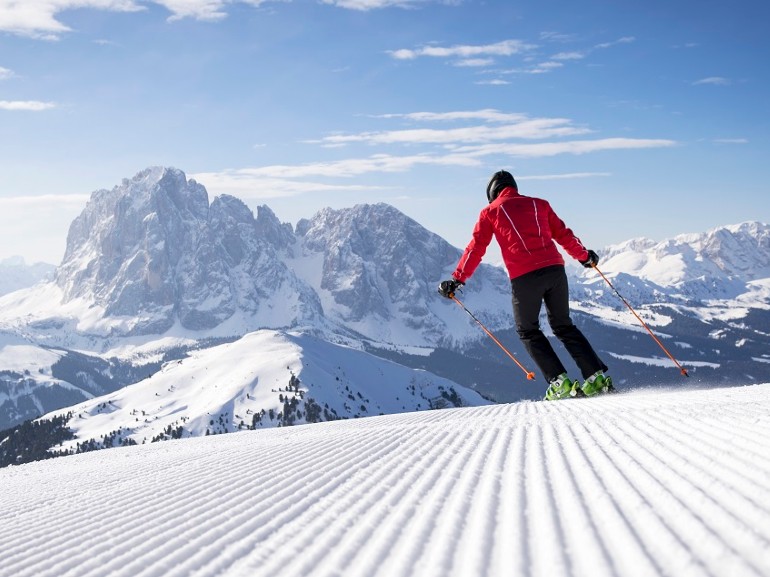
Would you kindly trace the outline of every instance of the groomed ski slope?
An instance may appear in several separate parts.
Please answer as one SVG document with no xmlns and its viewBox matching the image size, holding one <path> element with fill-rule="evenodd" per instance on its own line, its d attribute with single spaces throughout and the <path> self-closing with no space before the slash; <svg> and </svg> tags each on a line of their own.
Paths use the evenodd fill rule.
<svg viewBox="0 0 770 577">
<path fill-rule="evenodd" d="M 102 576 L 446 576 L 768 576 L 770 568 L 770 384 L 736 388 L 628 392 L 603 398 L 513 404 L 422 412 L 189 439 L 91 453 L 0 470 L 0 576 Z"/>
</svg>

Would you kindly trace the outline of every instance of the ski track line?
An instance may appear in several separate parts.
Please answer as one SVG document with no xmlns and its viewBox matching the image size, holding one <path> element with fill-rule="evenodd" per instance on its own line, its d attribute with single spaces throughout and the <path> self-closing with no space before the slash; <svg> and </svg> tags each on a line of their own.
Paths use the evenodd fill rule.
<svg viewBox="0 0 770 577">
<path fill-rule="evenodd" d="M 622 474 L 607 460 L 605 453 L 598 449 L 594 436 L 607 433 L 594 421 L 578 421 L 561 435 L 565 456 L 574 473 L 575 480 L 592 521 L 593 534 L 577 533 L 572 536 L 582 550 L 600 546 L 608 558 L 607 564 L 599 574 L 616 575 L 654 576 L 662 574 L 661 568 L 651 553 L 639 528 L 625 515 L 622 503 L 639 497 L 636 493 L 621 492 L 627 485 L 624 478 L 622 482 L 613 482 L 613 478 Z"/>
<path fill-rule="evenodd" d="M 670 435 L 670 431 L 659 422 L 642 420 L 638 429 L 660 446 L 668 448 L 670 459 L 665 460 L 668 468 L 682 480 L 678 483 L 671 482 L 670 487 L 682 486 L 680 497 L 683 503 L 716 533 L 716 527 L 724 545 L 732 549 L 733 554 L 744 559 L 758 575 L 770 573 L 770 563 L 762 553 L 757 557 L 757 552 L 767 552 L 770 547 L 770 543 L 752 531 L 751 526 L 770 526 L 770 517 L 764 509 L 754 503 L 734 486 L 711 474 L 711 466 L 703 468 L 712 459 L 703 454 L 704 447 L 690 446 L 675 439 Z M 749 495 L 754 492 L 760 501 L 770 499 L 770 491 L 754 486 L 749 488 Z M 729 497 L 718 502 L 712 496 L 718 492 Z"/>
<path fill-rule="evenodd" d="M 670 468 L 675 460 L 671 450 L 658 444 L 642 430 L 629 427 L 623 423 L 618 423 L 618 430 L 628 435 L 629 442 L 625 444 L 628 454 L 633 455 L 641 469 L 649 473 L 654 480 L 646 488 L 646 497 L 659 510 L 667 511 L 670 525 L 686 548 L 693 563 L 697 558 L 698 567 L 695 574 L 718 576 L 724 569 L 725 559 L 729 560 L 732 574 L 761 576 L 742 559 L 729 549 L 719 528 L 713 527 L 703 515 L 700 502 L 693 502 L 692 494 L 700 493 L 688 480 Z M 679 574 L 692 571 L 693 567 L 688 563 L 689 567 L 682 567 Z"/>
<path fill-rule="evenodd" d="M 736 443 L 729 441 L 739 433 L 743 433 L 746 429 L 745 425 L 734 422 L 729 432 L 726 428 L 711 426 L 712 422 L 707 426 L 702 422 L 690 423 L 686 429 L 683 424 L 677 421 L 671 421 L 668 425 L 678 433 L 677 437 L 688 450 L 682 457 L 686 459 L 698 459 L 703 469 L 708 469 L 711 476 L 725 485 L 740 489 L 741 496 L 751 503 L 751 509 L 764 516 L 770 515 L 769 506 L 770 500 L 769 489 L 762 484 L 770 477 L 770 459 L 760 453 L 760 444 L 765 438 L 755 436 L 742 440 L 739 447 L 746 455 L 737 454 Z M 724 438 L 714 433 L 724 432 Z M 770 524 L 770 518 L 762 521 Z"/>
<path fill-rule="evenodd" d="M 646 548 L 664 570 L 662 574 L 674 577 L 686 576 L 699 577 L 711 575 L 701 563 L 688 543 L 689 537 L 686 524 L 682 526 L 675 518 L 680 514 L 677 504 L 657 477 L 650 473 L 643 460 L 637 457 L 636 440 L 628 436 L 614 423 L 612 427 L 598 426 L 591 432 L 597 442 L 596 447 L 601 449 L 607 456 L 604 474 L 615 478 L 615 483 L 608 483 L 615 494 L 624 493 L 622 502 L 625 517 L 646 542 Z M 624 543 L 615 543 L 613 534 L 612 546 L 622 550 Z M 600 430 L 604 434 L 596 434 Z"/>
<path fill-rule="evenodd" d="M 325 501 L 347 483 L 349 475 L 354 477 L 364 465 L 365 445 L 360 438 L 349 440 L 343 447 L 336 447 L 332 456 L 328 456 L 316 467 L 309 467 L 314 476 L 309 482 L 307 463 L 302 464 L 292 478 L 281 483 L 285 488 L 286 495 L 273 503 L 270 508 L 255 515 L 246 507 L 243 513 L 228 520 L 227 524 L 231 526 L 218 529 L 214 541 L 211 534 L 207 535 L 207 546 L 217 549 L 217 555 L 212 557 L 206 553 L 189 556 L 175 566 L 173 571 L 164 575 L 187 575 L 190 568 L 199 568 L 209 574 L 220 574 L 226 572 L 245 555 L 249 555 L 253 549 L 254 543 L 268 540 L 285 526 L 291 526 L 298 518 L 302 518 L 315 507 L 322 506 Z M 323 456 L 326 451 L 312 451 Z M 348 469 L 343 475 L 344 464 Z M 283 540 L 284 545 L 290 540 Z"/>
<path fill-rule="evenodd" d="M 453 458 L 448 458 L 441 467 L 432 467 L 427 471 L 429 475 L 428 480 L 422 493 L 416 496 L 415 514 L 408 519 L 399 534 L 395 536 L 394 547 L 401 552 L 398 557 L 390 559 L 388 565 L 382 565 L 374 575 L 421 575 L 424 568 L 423 560 L 426 550 L 426 546 L 437 527 L 439 515 L 466 463 L 453 455 Z M 462 431 L 454 448 L 462 451 L 468 440 L 478 434 L 471 431 Z M 442 440 L 441 444 L 444 452 L 448 457 L 453 454 L 447 448 L 446 440 Z"/>
<path fill-rule="evenodd" d="M 375 452 L 376 445 L 371 446 L 366 455 L 366 467 L 349 477 L 337 493 L 324 496 L 323 500 L 316 499 L 318 511 L 311 516 L 311 521 L 297 527 L 285 526 L 271 535 L 270 541 L 261 548 L 259 557 L 250 558 L 238 566 L 238 573 L 258 575 L 272 575 L 284 567 L 290 574 L 307 575 L 318 573 L 314 569 L 322 567 L 332 573 L 347 565 L 356 550 L 367 541 L 367 534 L 375 529 L 370 520 L 367 527 L 357 526 L 358 521 L 370 510 L 379 511 L 378 519 L 388 512 L 381 506 L 388 498 L 388 494 L 409 471 L 413 464 L 432 461 L 437 456 L 437 449 L 433 442 L 439 439 L 439 432 L 433 427 L 426 427 L 434 430 L 403 431 L 398 429 L 390 432 L 395 439 L 380 451 Z M 409 455 L 404 455 L 404 437 L 416 436 L 416 433 L 425 433 L 426 444 L 419 445 L 421 452 L 410 451 Z M 284 544 L 289 541 L 293 546 L 288 548 Z M 302 555 L 296 555 L 296 550 L 302 551 Z"/>
<path fill-rule="evenodd" d="M 770 454 L 764 441 L 770 434 L 769 385 L 685 392 L 640 391 L 553 403 L 534 402 L 421 412 L 192 439 L 87 454 L 0 470 L 0 577 L 456 577 L 762 577 L 770 575 Z"/>
<path fill-rule="evenodd" d="M 530 426 L 526 434 L 524 459 L 522 466 L 525 477 L 525 497 L 524 508 L 526 515 L 525 533 L 532 572 L 535 575 L 547 575 L 549 570 L 555 575 L 570 575 L 565 547 L 566 538 L 559 523 L 546 463 L 546 453 L 543 443 L 541 426 Z"/>
<path fill-rule="evenodd" d="M 612 500 L 604 490 L 576 437 L 581 425 L 585 425 L 584 431 L 593 430 L 595 426 L 589 421 L 582 420 L 574 423 L 567 421 L 561 423 L 554 431 L 554 442 L 559 444 L 553 450 L 553 460 L 567 473 L 557 477 L 568 484 L 562 487 L 554 488 L 561 503 L 557 507 L 567 540 L 565 544 L 575 575 L 612 576 L 624 573 L 617 571 L 618 560 L 612 557 L 612 544 L 609 539 L 611 523 L 617 524 L 617 513 Z M 633 567 L 636 574 L 649 574 L 649 558 L 640 551 L 638 540 L 627 533 L 626 538 L 622 543 L 624 559 L 633 560 Z M 615 533 L 617 541 L 621 539 Z"/>
<path fill-rule="evenodd" d="M 174 534 L 176 525 L 189 513 L 192 519 L 208 516 L 203 514 L 209 510 L 221 512 L 212 516 L 208 523 L 198 525 L 177 539 L 186 542 L 199 540 L 208 547 L 216 532 L 223 533 L 221 528 L 206 529 L 212 524 L 215 528 L 220 521 L 227 523 L 227 505 L 239 490 L 241 484 L 229 479 L 225 481 L 205 482 L 200 486 L 182 479 L 179 487 L 174 487 L 175 480 L 162 476 L 153 476 L 153 482 L 145 498 L 134 496 L 133 510 L 154 512 L 153 525 L 159 528 L 153 533 L 148 533 L 147 527 L 140 522 L 133 528 L 134 545 L 130 540 L 131 535 L 126 532 L 124 517 L 117 521 L 116 531 L 121 541 L 129 539 L 126 554 L 114 558 L 105 544 L 80 555 L 64 550 L 61 555 L 68 560 L 53 571 L 52 575 L 60 574 L 70 566 L 83 570 L 85 565 L 94 564 L 96 568 L 107 571 L 112 565 L 121 566 L 126 559 L 138 558 L 142 559 L 124 566 L 124 575 L 140 575 L 141 565 L 153 564 L 154 558 L 168 558 L 168 551 L 173 551 L 174 538 L 169 542 L 164 536 Z M 99 533 L 109 532 L 110 525 L 116 523 L 113 513 L 112 519 L 91 516 L 89 524 L 99 528 Z M 164 513 L 163 500 L 171 497 L 176 497 L 176 506 Z M 291 489 L 281 489 L 278 502 L 292 494 Z M 45 574 L 45 567 L 32 567 L 32 574 Z M 42 565 L 49 567 L 57 559 L 43 558 Z M 237 461 L 229 464 L 226 470 L 232 471 L 242 464 Z M 179 493 L 192 495 L 185 501 L 174 496 Z M 277 496 L 268 494 L 260 502 L 271 503 L 270 499 Z M 251 484 L 254 480 L 250 472 L 247 472 L 245 481 Z M 103 565 L 101 555 L 113 558 Z M 203 502 L 197 495 L 212 495 Z M 176 554 L 184 558 L 186 552 L 184 548 Z M 326 451 L 317 451 L 312 454 L 323 455 Z M 267 487 L 282 486 L 271 483 Z M 156 541 L 163 541 L 159 548 Z M 218 486 L 227 487 L 216 491 Z M 99 501 L 98 495 L 94 500 Z"/>
<path fill-rule="evenodd" d="M 292 497 L 295 478 L 292 474 L 287 473 L 298 460 L 293 454 L 284 465 L 276 467 L 266 464 L 266 469 L 274 474 L 273 482 L 267 484 L 267 490 L 261 490 L 262 482 L 270 480 L 264 471 L 241 471 L 226 480 L 228 484 L 208 499 L 215 506 L 199 509 L 197 507 L 182 511 L 186 519 L 205 519 L 202 523 L 193 526 L 183 535 L 164 542 L 158 553 L 167 566 L 163 573 L 165 575 L 179 570 L 191 562 L 204 566 L 213 559 L 227 557 L 228 553 L 224 544 L 236 541 L 241 525 L 253 518 L 261 518 L 270 515 L 273 509 Z M 133 567 L 131 563 L 123 570 L 127 575 L 131 571 L 139 575 L 143 574 L 143 568 L 137 563 Z M 214 511 L 213 515 L 204 515 L 206 508 Z M 233 511 L 231 503 L 240 503 L 239 507 Z M 194 486 L 197 494 L 207 494 Z"/>
</svg>

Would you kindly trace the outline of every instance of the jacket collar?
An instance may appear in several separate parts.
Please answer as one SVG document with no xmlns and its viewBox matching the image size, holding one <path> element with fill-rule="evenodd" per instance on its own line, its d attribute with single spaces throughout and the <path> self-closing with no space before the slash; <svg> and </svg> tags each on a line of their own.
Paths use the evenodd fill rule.
<svg viewBox="0 0 770 577">
<path fill-rule="evenodd" d="M 497 198 L 495 199 L 496 201 L 501 199 L 515 197 L 520 195 L 516 187 L 508 186 L 503 189 L 499 194 Z"/>
</svg>

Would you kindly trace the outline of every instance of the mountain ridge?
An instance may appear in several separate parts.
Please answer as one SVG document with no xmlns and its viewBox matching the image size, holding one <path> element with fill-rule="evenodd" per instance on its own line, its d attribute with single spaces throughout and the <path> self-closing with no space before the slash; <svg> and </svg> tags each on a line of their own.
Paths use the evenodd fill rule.
<svg viewBox="0 0 770 577">
<path fill-rule="evenodd" d="M 362 204 L 344 209 L 325 209 L 295 226 L 283 222 L 264 204 L 253 213 L 241 200 L 224 194 L 209 201 L 206 189 L 174 168 L 152 167 L 108 190 L 96 191 L 71 227 L 68 247 L 55 281 L 0 297 L 0 347 L 6 338 L 9 344 L 0 350 L 0 428 L 132 384 L 172 358 L 182 359 L 194 350 L 236 340 L 256 330 L 298 331 L 329 342 L 353 347 L 415 369 L 422 369 L 500 401 L 537 398 L 542 393 L 534 383 L 520 382 L 508 361 L 457 306 L 436 295 L 436 284 L 451 272 L 461 251 L 388 204 Z M 656 243 L 639 238 L 601 251 L 600 267 L 662 337 L 698 380 L 753 382 L 770 374 L 766 325 L 770 320 L 770 282 L 766 279 L 768 224 L 747 222 Z M 616 382 L 667 384 L 679 378 L 651 340 L 638 339 L 640 328 L 598 274 L 570 268 L 573 317 L 611 365 Z M 483 264 L 462 292 L 462 300 L 521 360 L 529 361 L 513 329 L 508 278 L 502 268 Z M 2 372 L 2 361 L 15 353 L 10 344 L 20 339 L 41 351 L 58 351 L 61 361 L 26 374 L 15 369 Z M 71 402 L 55 406 L 68 395 Z"/>
</svg>

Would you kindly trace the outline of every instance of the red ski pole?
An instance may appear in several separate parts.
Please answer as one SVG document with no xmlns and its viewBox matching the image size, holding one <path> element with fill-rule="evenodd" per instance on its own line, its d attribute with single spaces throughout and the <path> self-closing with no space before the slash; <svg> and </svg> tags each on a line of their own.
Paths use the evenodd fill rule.
<svg viewBox="0 0 770 577">
<path fill-rule="evenodd" d="M 479 319 L 474 316 L 456 296 L 452 292 L 451 297 L 458 305 L 462 307 L 465 311 L 484 331 L 514 362 L 517 366 L 523 370 L 528 380 L 535 380 L 535 373 L 527 370 L 504 345 L 483 325 Z"/>
<path fill-rule="evenodd" d="M 597 271 L 615 293 L 622 301 L 640 322 L 654 340 L 666 354 L 677 366 L 685 377 L 689 377 L 687 370 L 680 364 L 666 348 L 643 320 L 614 286 L 610 281 L 594 263 L 593 268 Z"/>
</svg>

